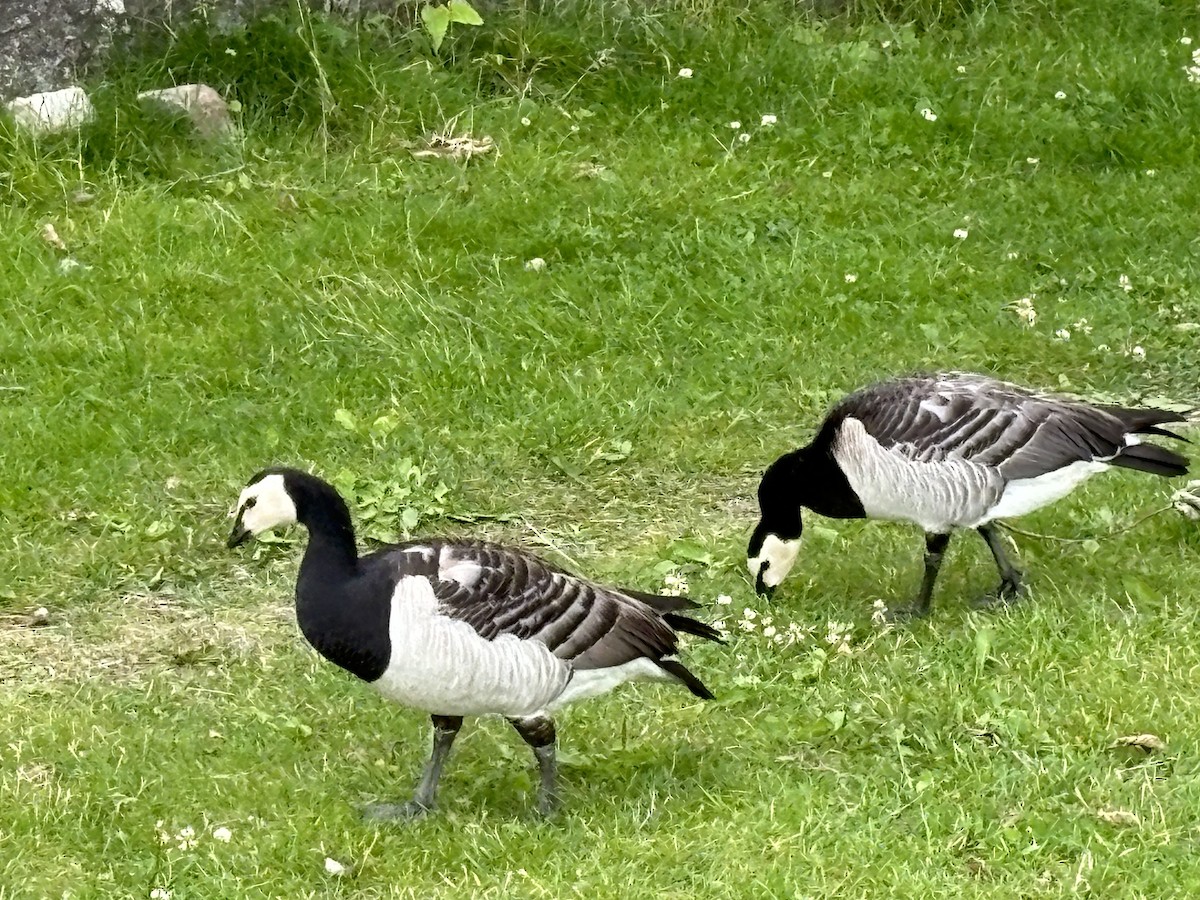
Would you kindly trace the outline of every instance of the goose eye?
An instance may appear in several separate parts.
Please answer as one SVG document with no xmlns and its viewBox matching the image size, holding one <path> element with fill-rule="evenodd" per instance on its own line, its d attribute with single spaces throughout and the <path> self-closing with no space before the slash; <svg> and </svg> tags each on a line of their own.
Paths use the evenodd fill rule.
<svg viewBox="0 0 1200 900">
<path fill-rule="evenodd" d="M 250 497 L 243 505 L 243 511 L 253 508 L 257 502 L 257 497 Z"/>
</svg>

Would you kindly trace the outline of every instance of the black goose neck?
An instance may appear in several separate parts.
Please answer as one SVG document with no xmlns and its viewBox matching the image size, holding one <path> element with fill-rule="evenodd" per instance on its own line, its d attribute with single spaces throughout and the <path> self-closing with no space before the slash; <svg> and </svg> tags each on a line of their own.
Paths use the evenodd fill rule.
<svg viewBox="0 0 1200 900">
<path fill-rule="evenodd" d="M 310 564 L 319 560 L 324 567 L 334 566 L 352 570 L 357 562 L 356 539 L 348 506 L 338 492 L 328 483 L 309 475 L 297 475 L 290 487 L 296 507 L 298 521 L 308 529 L 310 536 L 309 545 L 305 555 L 305 563 Z"/>
<path fill-rule="evenodd" d="M 825 428 L 809 446 L 796 451 L 792 469 L 794 482 L 797 486 L 797 503 L 829 518 L 862 518 L 865 514 L 860 499 L 851 486 L 835 457 L 831 429 Z"/>
</svg>

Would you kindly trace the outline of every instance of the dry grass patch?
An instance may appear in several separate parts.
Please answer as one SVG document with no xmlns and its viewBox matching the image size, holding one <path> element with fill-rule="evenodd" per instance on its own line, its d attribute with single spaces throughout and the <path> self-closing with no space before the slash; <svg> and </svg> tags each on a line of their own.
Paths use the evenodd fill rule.
<svg viewBox="0 0 1200 900">
<path fill-rule="evenodd" d="M 53 614 L 45 626 L 30 626 L 28 616 L 11 616 L 0 624 L 0 684 L 12 686 L 51 683 L 72 684 L 99 677 L 115 682 L 135 682 L 165 669 L 202 665 L 215 667 L 259 661 L 295 639 L 294 614 L 290 605 L 268 604 L 250 607 L 198 608 L 175 594 L 145 592 L 124 594 L 119 604 L 101 612 L 75 607 Z"/>
</svg>

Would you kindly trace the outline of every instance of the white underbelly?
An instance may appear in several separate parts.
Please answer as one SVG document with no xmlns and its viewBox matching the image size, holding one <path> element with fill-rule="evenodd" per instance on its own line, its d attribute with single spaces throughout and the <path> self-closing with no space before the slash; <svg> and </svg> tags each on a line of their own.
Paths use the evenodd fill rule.
<svg viewBox="0 0 1200 900">
<path fill-rule="evenodd" d="M 550 704 L 549 711 L 553 711 L 562 707 L 569 703 L 606 693 L 626 681 L 676 681 L 675 677 L 647 658 L 641 657 L 617 666 L 597 669 L 576 670 L 570 682 L 559 696 Z"/>
<path fill-rule="evenodd" d="M 1021 516 L 1063 498 L 1092 475 L 1109 468 L 1107 463 L 1095 461 L 1078 461 L 1060 469 L 1031 478 L 1019 479 L 1008 482 L 997 504 L 986 512 L 976 525 L 997 519 Z"/>
</svg>

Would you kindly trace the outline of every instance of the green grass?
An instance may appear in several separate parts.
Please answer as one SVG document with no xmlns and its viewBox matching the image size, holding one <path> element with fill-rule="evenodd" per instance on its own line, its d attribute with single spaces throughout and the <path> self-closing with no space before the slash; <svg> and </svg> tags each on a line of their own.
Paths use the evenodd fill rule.
<svg viewBox="0 0 1200 900">
<path fill-rule="evenodd" d="M 455 33 L 435 61 L 416 34 L 279 20 L 212 41 L 188 34 L 95 89 L 99 120 L 81 134 L 36 144 L 0 128 L 0 417 L 4 543 L 0 597 L 0 897 L 145 897 L 158 886 L 182 897 L 466 896 L 864 897 L 1187 896 L 1196 888 L 1198 554 L 1196 525 L 1167 513 L 1091 546 L 1018 538 L 1033 597 L 1005 615 L 969 613 L 966 602 L 993 579 L 982 541 L 953 542 L 931 622 L 892 632 L 871 625 L 872 602 L 900 603 L 918 583 L 920 537 L 909 528 L 812 520 L 801 564 L 770 606 L 755 598 L 741 568 L 758 474 L 778 454 L 806 440 L 825 406 L 847 389 L 891 373 L 950 366 L 1120 400 L 1197 400 L 1197 140 L 1200 88 L 1185 77 L 1194 9 L 1183 3 L 1059 7 L 1029 2 L 1011 7 L 932 5 L 904 19 L 806 20 L 778 4 L 532 9 L 490 14 L 483 28 Z M 534 821 L 530 756 L 503 722 L 473 722 L 454 751 L 436 817 L 403 829 L 361 823 L 357 803 L 406 797 L 428 748 L 427 718 L 382 702 L 304 646 L 288 607 L 301 538 L 226 551 L 224 514 L 251 473 L 282 461 L 349 483 L 365 526 L 397 534 L 403 508 L 425 530 L 485 534 L 523 543 L 602 579 L 651 589 L 674 570 L 734 625 L 749 607 L 792 636 L 783 646 L 736 627 L 730 647 L 689 646 L 686 657 L 720 697 L 705 705 L 667 687 L 632 687 L 560 717 L 567 811 L 555 824 Z M 1099 537 L 1164 504 L 1175 484 L 1118 471 L 1021 524 L 1039 533 Z M 200 76 L 241 102 L 242 138 L 217 149 L 133 108 L 133 91 Z M 499 151 L 470 163 L 412 159 L 410 149 L 442 131 L 493 136 Z M 1131 759 L 1108 745 L 1140 731 L 1162 736 L 1166 752 Z M 198 846 L 159 845 L 156 824 L 196 829 Z M 1011 305 L 1032 296 L 1038 320 L 1026 327 Z M 23 615 L 44 604 L 52 624 L 27 629 Z M 1110 810 L 1136 813 L 1138 825 L 1104 821 Z M 325 874 L 326 855 L 348 866 L 341 878 Z M 53 223 L 66 252 L 39 236 Z"/>
</svg>

